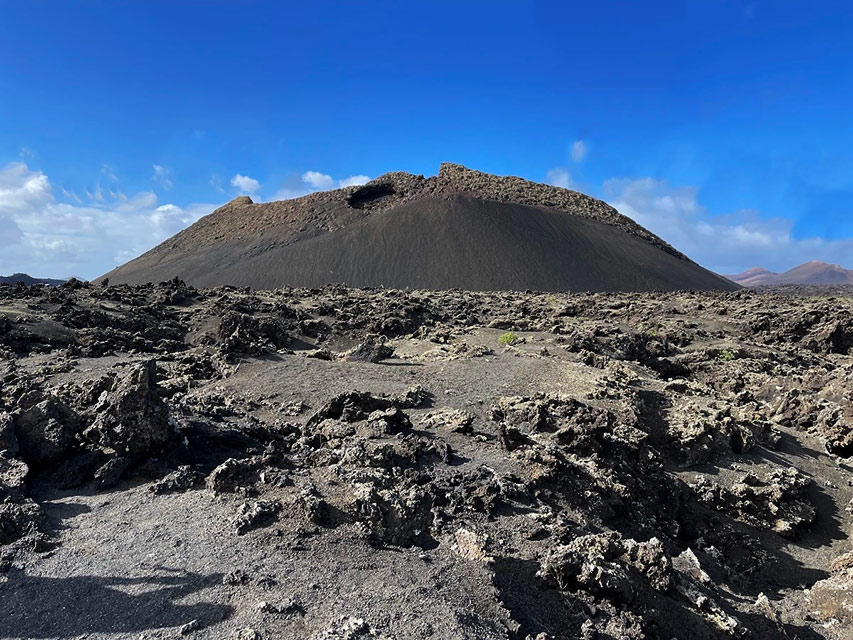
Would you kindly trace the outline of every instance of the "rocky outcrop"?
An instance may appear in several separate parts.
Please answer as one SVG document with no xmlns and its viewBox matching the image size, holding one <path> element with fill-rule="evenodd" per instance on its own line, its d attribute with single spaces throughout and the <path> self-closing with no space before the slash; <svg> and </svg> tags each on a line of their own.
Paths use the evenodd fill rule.
<svg viewBox="0 0 853 640">
<path fill-rule="evenodd" d="M 15 418 L 15 431 L 22 458 L 31 464 L 41 467 L 58 464 L 68 457 L 77 443 L 76 437 L 80 427 L 80 418 L 73 410 L 60 400 L 52 396 L 44 397 L 34 392 L 19 400 L 20 409 Z"/>
<path fill-rule="evenodd" d="M 132 366 L 128 373 L 115 379 L 110 389 L 103 391 L 94 408 L 95 419 L 82 435 L 84 439 L 105 451 L 115 452 L 115 456 L 122 458 L 129 464 L 133 464 L 179 440 L 175 427 L 171 424 L 168 408 L 159 395 L 156 383 L 156 361 L 150 360 Z"/>
</svg>

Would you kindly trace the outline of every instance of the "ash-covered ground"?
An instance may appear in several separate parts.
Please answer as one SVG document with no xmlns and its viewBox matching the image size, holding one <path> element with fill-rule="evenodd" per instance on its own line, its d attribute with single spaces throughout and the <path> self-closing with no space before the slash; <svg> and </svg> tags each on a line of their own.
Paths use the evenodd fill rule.
<svg viewBox="0 0 853 640">
<path fill-rule="evenodd" d="M 722 293 L 560 294 L 361 290 L 336 287 L 265 292 L 228 288 L 195 290 L 176 280 L 153 286 L 99 286 L 72 281 L 59 287 L 0 286 L 0 638 L 456 639 L 853 638 L 853 465 L 853 292 L 850 288 Z"/>
</svg>

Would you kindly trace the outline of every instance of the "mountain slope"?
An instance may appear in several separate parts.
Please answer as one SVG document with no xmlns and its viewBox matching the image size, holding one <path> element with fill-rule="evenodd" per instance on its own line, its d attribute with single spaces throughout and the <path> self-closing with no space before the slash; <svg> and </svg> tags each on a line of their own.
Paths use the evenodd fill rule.
<svg viewBox="0 0 853 640">
<path fill-rule="evenodd" d="M 726 276 L 731 280 L 745 286 L 757 286 L 787 284 L 808 284 L 812 285 L 829 284 L 853 284 L 853 270 L 844 269 L 839 265 L 816 261 L 810 261 L 782 273 L 776 273 L 757 267 L 736 275 Z"/>
<path fill-rule="evenodd" d="M 234 200 L 151 251 L 105 275 L 113 282 L 141 283 L 179 277 L 199 287 L 223 284 L 268 288 L 344 283 L 353 286 L 378 286 L 447 289 L 623 290 L 736 289 L 737 285 L 698 266 L 659 238 L 603 202 L 573 191 L 513 178 L 498 177 L 446 164 L 433 179 L 404 173 L 389 173 L 365 185 L 315 194 L 294 200 L 256 204 L 245 196 Z"/>
<path fill-rule="evenodd" d="M 9 276 L 0 276 L 0 284 L 16 284 L 19 282 L 23 282 L 28 286 L 35 284 L 44 284 L 54 286 L 62 284 L 65 280 L 60 279 L 36 278 L 23 273 L 16 273 Z"/>
</svg>

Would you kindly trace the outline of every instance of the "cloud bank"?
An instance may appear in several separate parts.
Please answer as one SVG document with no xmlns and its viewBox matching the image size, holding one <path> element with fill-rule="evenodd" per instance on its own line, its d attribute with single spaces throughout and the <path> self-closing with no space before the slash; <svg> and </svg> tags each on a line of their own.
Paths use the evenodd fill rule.
<svg viewBox="0 0 853 640">
<path fill-rule="evenodd" d="M 764 217 L 754 210 L 743 210 L 730 214 L 714 215 L 698 201 L 699 190 L 695 187 L 673 187 L 665 181 L 650 178 L 628 179 L 618 178 L 605 181 L 603 185 L 604 198 L 615 208 L 658 235 L 697 262 L 719 273 L 735 274 L 754 266 L 761 266 L 776 271 L 783 271 L 810 260 L 820 260 L 849 267 L 853 266 L 853 239 L 827 240 L 820 238 L 798 238 L 793 235 L 793 222 L 789 219 Z"/>
<path fill-rule="evenodd" d="M 217 204 L 192 204 L 183 208 L 169 203 L 160 204 L 155 193 L 143 192 L 130 197 L 111 189 L 105 195 L 100 187 L 90 194 L 90 204 L 83 204 L 80 197 L 60 187 L 59 194 L 66 202 L 58 200 L 53 186 L 46 174 L 29 168 L 26 163 L 16 162 L 0 169 L 0 273 L 25 272 L 35 276 L 63 277 L 74 276 L 91 279 L 146 251 L 216 208 Z"/>
<path fill-rule="evenodd" d="M 161 203 L 155 193 L 147 191 L 129 197 L 119 189 L 117 173 L 105 164 L 100 173 L 109 186 L 99 184 L 82 198 L 69 189 L 52 184 L 47 175 L 31 168 L 24 162 L 16 162 L 0 168 L 0 274 L 24 272 L 43 277 L 76 277 L 92 279 L 143 253 L 220 206 L 215 203 L 199 203 L 183 207 L 170 203 Z M 315 191 L 363 184 L 371 180 L 367 175 L 356 175 L 338 179 L 317 171 L 306 171 L 281 187 L 273 196 L 272 200 L 298 197 Z M 237 192 L 261 200 L 262 183 L 253 177 L 237 173 L 230 180 L 230 186 Z M 171 189 L 174 185 L 170 171 L 163 165 L 153 164 L 152 180 L 163 189 Z M 210 183 L 218 192 L 227 193 L 220 181 L 214 177 Z"/>
</svg>

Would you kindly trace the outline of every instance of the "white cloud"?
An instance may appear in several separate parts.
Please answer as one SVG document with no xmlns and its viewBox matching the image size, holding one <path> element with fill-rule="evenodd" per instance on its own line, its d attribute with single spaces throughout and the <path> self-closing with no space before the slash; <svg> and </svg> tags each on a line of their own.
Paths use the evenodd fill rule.
<svg viewBox="0 0 853 640">
<path fill-rule="evenodd" d="M 117 181 L 118 179 L 114 169 L 108 164 L 103 164 L 101 170 L 101 174 L 105 176 L 108 179 L 112 181 Z"/>
<path fill-rule="evenodd" d="M 764 218 L 751 209 L 724 215 L 713 215 L 699 203 L 697 187 L 673 187 L 665 181 L 648 178 L 606 180 L 603 186 L 606 200 L 619 211 L 655 233 L 694 260 L 720 273 L 735 274 L 753 266 L 760 266 L 776 271 L 782 271 L 810 260 L 820 260 L 852 267 L 853 239 L 827 240 L 820 238 L 796 238 L 792 233 L 793 221 L 781 218 Z"/>
<path fill-rule="evenodd" d="M 85 192 L 89 200 L 102 203 L 105 201 L 100 185 L 99 183 L 93 192 L 91 192 L 87 189 Z"/>
<path fill-rule="evenodd" d="M 370 177 L 363 175 L 355 175 L 342 179 L 336 181 L 332 176 L 315 171 L 307 171 L 300 176 L 303 183 L 318 190 L 326 190 L 334 188 L 342 188 L 362 185 L 370 181 Z"/>
<path fill-rule="evenodd" d="M 238 173 L 230 181 L 231 186 L 237 188 L 242 193 L 252 195 L 259 191 L 261 186 L 260 182 L 255 179 Z"/>
<path fill-rule="evenodd" d="M 40 172 L 31 172 L 25 163 L 19 162 L 8 165 L 0 171 L 0 212 L 12 213 L 41 205 L 45 202 L 47 192 L 50 188 L 48 177 Z"/>
<path fill-rule="evenodd" d="M 316 191 L 316 189 L 307 188 L 303 186 L 298 186 L 295 188 L 286 183 L 285 183 L 272 196 L 269 201 L 274 201 L 287 200 L 301 197 L 307 195 Z"/>
<path fill-rule="evenodd" d="M 298 177 L 295 176 L 285 181 L 273 196 L 272 201 L 296 198 L 318 191 L 362 185 L 370 181 L 369 176 L 359 174 L 336 180 L 332 176 L 315 171 L 306 171 Z"/>
<path fill-rule="evenodd" d="M 574 188 L 574 183 L 571 174 L 567 169 L 558 167 L 550 170 L 546 173 L 546 183 L 550 185 L 567 189 Z"/>
<path fill-rule="evenodd" d="M 119 189 L 117 187 L 114 191 L 112 188 L 109 188 L 108 191 L 109 196 L 114 200 L 128 201 L 128 197 Z"/>
<path fill-rule="evenodd" d="M 25 272 L 38 276 L 64 277 L 74 275 L 85 278 L 93 278 L 146 251 L 217 207 L 213 204 L 197 204 L 181 207 L 171 204 L 160 204 L 155 193 L 143 192 L 131 197 L 115 192 L 117 197 L 109 202 L 81 205 L 72 192 L 60 188 L 62 195 L 78 203 L 57 202 L 49 177 L 40 171 L 30 170 L 25 163 L 14 163 L 0 169 L 0 244 L 5 245 L 0 255 L 0 274 Z M 99 188 L 96 192 L 105 200 Z"/>
<path fill-rule="evenodd" d="M 302 181 L 308 185 L 317 189 L 320 190 L 330 189 L 334 184 L 334 180 L 331 176 L 315 171 L 307 171 L 301 175 Z"/>
<path fill-rule="evenodd" d="M 0 248 L 2 248 L 4 254 L 6 251 L 5 247 L 13 246 L 21 241 L 23 235 L 13 216 L 7 213 L 0 211 Z M 1 275 L 10 275 L 8 274 L 0 274 Z"/>
<path fill-rule="evenodd" d="M 339 187 L 342 188 L 353 186 L 358 186 L 363 185 L 370 181 L 370 177 L 363 175 L 355 175 L 344 179 L 339 180 L 338 183 Z"/>
<path fill-rule="evenodd" d="M 169 170 L 163 166 L 158 164 L 153 164 L 153 173 L 152 180 L 161 185 L 164 189 L 169 190 L 174 186 L 173 182 L 171 178 L 171 174 Z"/>
<path fill-rule="evenodd" d="M 62 193 L 67 199 L 72 200 L 78 203 L 78 204 L 82 204 L 82 201 L 78 195 L 74 192 L 68 190 L 63 187 L 59 187 Z"/>
<path fill-rule="evenodd" d="M 577 140 L 573 145 L 571 151 L 571 157 L 574 162 L 578 163 L 582 162 L 586 155 L 588 150 L 586 144 L 581 140 Z"/>
</svg>

